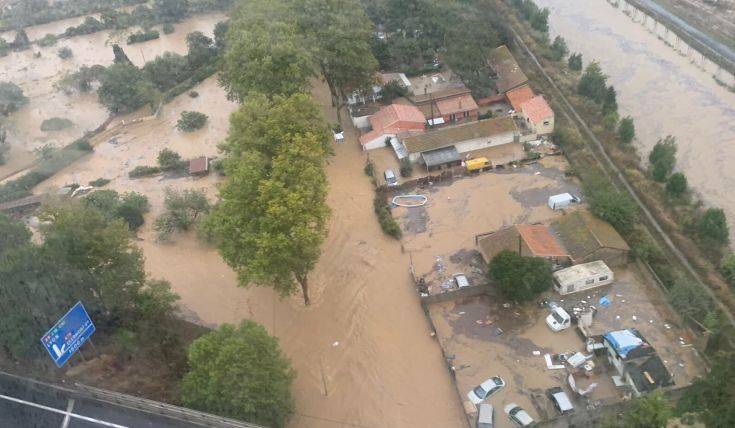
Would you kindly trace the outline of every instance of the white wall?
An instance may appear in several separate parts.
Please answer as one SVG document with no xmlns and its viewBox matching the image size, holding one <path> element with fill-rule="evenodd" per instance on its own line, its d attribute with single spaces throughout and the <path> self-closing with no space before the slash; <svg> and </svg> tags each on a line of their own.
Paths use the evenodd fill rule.
<svg viewBox="0 0 735 428">
<path fill-rule="evenodd" d="M 495 135 L 489 138 L 487 137 L 465 141 L 455 144 L 456 149 L 460 154 L 491 147 L 498 146 L 514 142 L 514 132 L 506 132 L 506 133 Z"/>
<path fill-rule="evenodd" d="M 367 116 L 355 117 L 351 117 L 352 122 L 355 127 L 359 129 L 368 129 L 370 128 L 369 115 L 365 115 Z"/>
<path fill-rule="evenodd" d="M 385 142 L 387 138 L 393 138 L 397 135 L 393 134 L 383 134 L 364 144 L 363 148 L 366 150 L 376 149 L 381 148 L 386 146 Z"/>
</svg>

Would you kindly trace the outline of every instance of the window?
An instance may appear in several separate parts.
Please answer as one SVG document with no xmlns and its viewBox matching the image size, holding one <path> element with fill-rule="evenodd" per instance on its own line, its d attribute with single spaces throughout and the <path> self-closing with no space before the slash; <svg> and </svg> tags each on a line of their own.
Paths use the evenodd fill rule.
<svg viewBox="0 0 735 428">
<path fill-rule="evenodd" d="M 463 111 L 463 117 L 465 118 L 469 117 L 469 111 L 465 111 L 464 113 Z"/>
<path fill-rule="evenodd" d="M 456 116 L 455 114 L 451 114 L 449 120 L 452 122 L 456 121 Z"/>
<path fill-rule="evenodd" d="M 544 127 L 545 126 L 547 126 L 551 123 L 547 120 L 543 122 Z"/>
<path fill-rule="evenodd" d="M 604 281 L 608 279 L 608 276 L 602 276 L 597 279 L 600 281 Z"/>
<path fill-rule="evenodd" d="M 590 279 L 586 280 L 586 285 L 589 285 L 594 283 L 595 281 L 594 277 L 593 279 Z"/>
</svg>

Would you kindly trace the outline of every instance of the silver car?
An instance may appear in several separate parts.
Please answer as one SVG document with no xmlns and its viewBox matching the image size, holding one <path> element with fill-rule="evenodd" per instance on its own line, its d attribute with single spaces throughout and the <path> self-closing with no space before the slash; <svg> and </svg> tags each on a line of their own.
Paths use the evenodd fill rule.
<svg viewBox="0 0 735 428">
<path fill-rule="evenodd" d="M 477 405 L 507 385 L 502 378 L 498 376 L 495 376 L 488 379 L 478 386 L 468 392 L 467 397 L 473 403 Z"/>
<path fill-rule="evenodd" d="M 506 405 L 504 409 L 509 418 L 516 426 L 521 427 L 526 427 L 532 425 L 534 422 L 533 418 L 524 410 L 520 406 L 515 403 L 511 403 Z"/>
</svg>

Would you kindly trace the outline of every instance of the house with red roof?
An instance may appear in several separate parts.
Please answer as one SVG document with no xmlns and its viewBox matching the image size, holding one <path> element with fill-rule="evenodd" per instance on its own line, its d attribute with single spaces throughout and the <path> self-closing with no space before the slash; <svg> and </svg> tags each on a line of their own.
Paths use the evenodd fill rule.
<svg viewBox="0 0 735 428">
<path fill-rule="evenodd" d="M 554 112 L 542 95 L 538 95 L 520 104 L 520 110 L 516 112 L 523 119 L 530 130 L 539 135 L 551 134 L 554 129 Z"/>
<path fill-rule="evenodd" d="M 368 118 L 371 127 L 370 131 L 360 136 L 359 140 L 364 150 L 370 150 L 386 146 L 386 141 L 400 133 L 412 131 L 423 131 L 426 123 L 426 119 L 424 115 L 418 107 L 410 105 L 398 104 L 392 104 L 382 108 L 376 113 L 372 115 Z"/>
<path fill-rule="evenodd" d="M 530 100 L 536 96 L 534 92 L 531 87 L 527 84 L 519 87 L 511 90 L 506 93 L 505 96 L 512 108 L 516 112 L 520 112 L 522 104 Z"/>
<path fill-rule="evenodd" d="M 410 100 L 420 109 L 427 119 L 429 125 L 438 126 L 449 124 L 455 124 L 464 123 L 478 120 L 479 108 L 475 100 L 471 95 L 470 90 L 463 85 L 458 86 L 448 88 L 430 93 L 410 96 Z"/>
<path fill-rule="evenodd" d="M 547 226 L 540 224 L 517 224 L 497 231 L 476 236 L 476 243 L 484 260 L 488 263 L 498 254 L 505 250 L 511 251 L 523 256 L 544 258 L 554 265 L 568 265 L 572 263 L 567 251 Z"/>
</svg>

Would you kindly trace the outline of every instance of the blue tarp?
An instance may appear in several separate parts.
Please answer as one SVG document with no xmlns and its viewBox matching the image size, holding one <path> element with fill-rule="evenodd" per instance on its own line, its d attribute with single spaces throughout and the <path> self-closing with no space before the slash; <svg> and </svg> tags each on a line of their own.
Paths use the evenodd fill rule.
<svg viewBox="0 0 735 428">
<path fill-rule="evenodd" d="M 608 307 L 611 303 L 610 299 L 605 295 L 606 296 L 601 297 L 599 301 L 599 305 L 603 307 Z"/>
<path fill-rule="evenodd" d="M 605 338 L 613 347 L 621 357 L 626 358 L 628 353 L 632 350 L 642 345 L 643 341 L 631 331 L 626 329 L 612 332 L 605 334 Z"/>
</svg>

